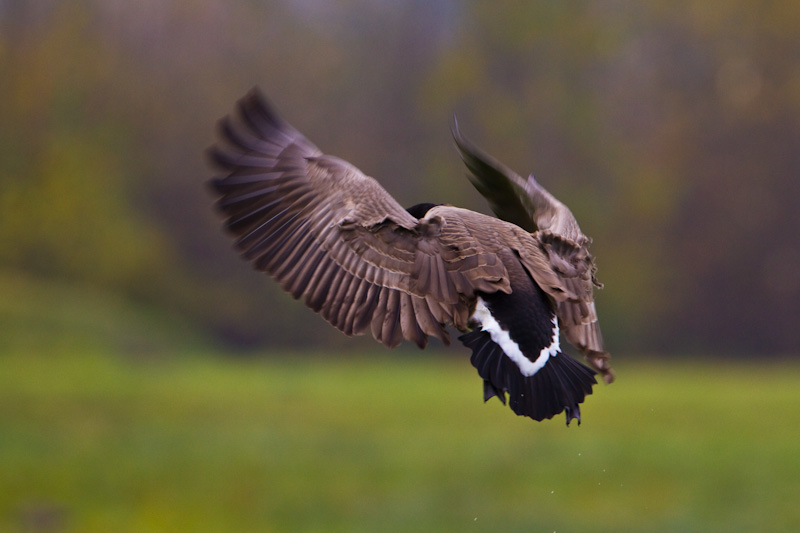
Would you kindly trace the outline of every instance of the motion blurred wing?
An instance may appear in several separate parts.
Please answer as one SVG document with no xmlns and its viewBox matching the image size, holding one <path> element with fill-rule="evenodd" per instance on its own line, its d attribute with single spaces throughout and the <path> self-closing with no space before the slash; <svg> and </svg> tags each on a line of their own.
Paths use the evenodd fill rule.
<svg viewBox="0 0 800 533">
<path fill-rule="evenodd" d="M 477 190 L 487 199 L 491 208 L 499 218 L 511 222 L 528 231 L 549 230 L 579 244 L 589 241 L 581 232 L 576 220 L 569 209 L 538 184 L 532 174 L 526 180 L 510 169 L 477 147 L 461 135 L 456 122 L 451 130 L 458 150 L 470 173 L 468 177 Z"/>
</svg>

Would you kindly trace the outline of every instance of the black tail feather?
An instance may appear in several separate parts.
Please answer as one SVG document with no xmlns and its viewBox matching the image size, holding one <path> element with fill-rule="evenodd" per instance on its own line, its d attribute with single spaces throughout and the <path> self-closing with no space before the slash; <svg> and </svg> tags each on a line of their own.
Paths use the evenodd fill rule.
<svg viewBox="0 0 800 533">
<path fill-rule="evenodd" d="M 579 405 L 592 390 L 592 386 L 597 383 L 594 376 L 596 372 L 563 353 L 550 357 L 546 364 L 531 376 L 524 376 L 516 365 L 491 338 L 488 332 L 477 329 L 458 337 L 462 343 L 473 351 L 470 361 L 484 380 L 484 400 L 488 401 L 491 397 L 496 396 L 505 404 L 508 392 L 508 405 L 517 415 L 526 416 L 538 421 L 549 419 L 565 410 L 568 426 L 572 419 L 577 419 L 580 425 L 580 410 Z"/>
<path fill-rule="evenodd" d="M 505 406 L 506 400 L 504 392 L 495 388 L 490 381 L 484 380 L 484 401 L 487 401 L 493 397 L 497 397 Z"/>
</svg>

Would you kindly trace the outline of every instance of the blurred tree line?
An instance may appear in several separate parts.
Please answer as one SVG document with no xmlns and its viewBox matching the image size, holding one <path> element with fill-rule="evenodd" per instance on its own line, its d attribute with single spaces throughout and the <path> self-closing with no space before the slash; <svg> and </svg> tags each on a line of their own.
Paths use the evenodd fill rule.
<svg viewBox="0 0 800 533">
<path fill-rule="evenodd" d="M 325 151 L 347 159 L 380 180 L 405 206 L 421 201 L 445 202 L 486 211 L 483 201 L 468 185 L 447 129 L 455 110 L 465 135 L 521 173 L 531 173 L 572 208 L 594 245 L 604 289 L 597 297 L 602 322 L 611 351 L 747 353 L 795 353 L 800 300 L 800 3 L 784 0 L 755 3 L 742 0 L 619 2 L 458 2 L 454 0 L 224 2 L 220 0 L 60 1 L 6 0 L 0 10 L 0 291 L 18 283 L 70 284 L 74 299 L 87 292 L 111 294 L 153 314 L 234 346 L 353 346 L 233 255 L 214 215 L 204 183 L 212 174 L 201 151 L 214 141 L 214 125 L 252 85 L 259 85 L 288 119 Z M 16 302 L 7 302 L 0 313 L 0 328 L 8 327 Z"/>
</svg>

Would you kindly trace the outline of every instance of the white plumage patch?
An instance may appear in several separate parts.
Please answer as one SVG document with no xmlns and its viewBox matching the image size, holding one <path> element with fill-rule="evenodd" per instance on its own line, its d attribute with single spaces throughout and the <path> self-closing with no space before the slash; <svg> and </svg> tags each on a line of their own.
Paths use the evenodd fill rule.
<svg viewBox="0 0 800 533">
<path fill-rule="evenodd" d="M 481 324 L 481 329 L 489 333 L 493 341 L 500 346 L 504 353 L 517 365 L 524 376 L 532 376 L 546 364 L 549 358 L 557 356 L 560 350 L 559 331 L 557 317 L 553 316 L 553 333 L 551 344 L 541 350 L 536 360 L 532 361 L 525 356 L 518 346 L 511 338 L 508 331 L 503 328 L 492 315 L 484 300 L 479 297 L 477 301 L 475 311 L 472 317 Z"/>
</svg>

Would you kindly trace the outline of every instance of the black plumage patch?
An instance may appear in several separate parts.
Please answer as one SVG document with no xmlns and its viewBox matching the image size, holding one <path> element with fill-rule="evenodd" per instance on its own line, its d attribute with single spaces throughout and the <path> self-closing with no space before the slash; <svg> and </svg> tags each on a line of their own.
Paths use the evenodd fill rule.
<svg viewBox="0 0 800 533">
<path fill-rule="evenodd" d="M 488 332 L 476 329 L 459 337 L 463 344 L 473 350 L 471 362 L 484 382 L 484 401 L 496 396 L 505 404 L 508 392 L 508 405 L 516 414 L 529 417 L 538 421 L 550 418 L 566 410 L 567 424 L 573 419 L 580 421 L 580 410 L 579 405 L 592 390 L 592 386 L 597 383 L 594 377 L 596 372 L 563 353 L 549 359 L 542 369 L 531 376 L 524 376 L 516 365 L 491 338 Z"/>
<path fill-rule="evenodd" d="M 414 217 L 418 219 L 422 219 L 426 214 L 429 210 L 440 205 L 435 203 L 420 203 L 413 206 L 406 208 L 406 211 Z"/>
<path fill-rule="evenodd" d="M 507 392 L 509 407 L 517 414 L 539 421 L 550 418 L 566 410 L 567 424 L 573 419 L 580 421 L 580 410 L 579 405 L 592 390 L 592 386 L 596 384 L 595 371 L 559 351 L 549 356 L 541 367 L 530 375 L 525 375 L 518 364 L 493 339 L 491 334 L 476 324 L 475 330 L 458 337 L 464 345 L 472 349 L 471 361 L 484 381 L 484 401 L 496 395 L 505 405 Z M 539 287 L 532 283 L 507 294 L 497 293 L 481 296 L 492 316 L 528 360 L 535 362 L 542 352 L 553 345 L 553 320 L 554 314 L 546 297 Z"/>
</svg>

